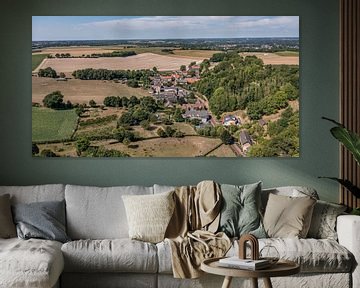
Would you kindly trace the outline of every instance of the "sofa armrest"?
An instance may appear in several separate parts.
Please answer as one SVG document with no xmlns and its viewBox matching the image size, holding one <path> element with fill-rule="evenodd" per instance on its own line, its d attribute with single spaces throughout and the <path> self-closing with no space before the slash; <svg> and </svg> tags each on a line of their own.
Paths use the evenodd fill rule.
<svg viewBox="0 0 360 288">
<path fill-rule="evenodd" d="M 337 231 L 339 244 L 347 248 L 354 256 L 356 262 L 354 266 L 353 273 L 352 272 L 353 287 L 360 287 L 360 216 L 352 215 L 342 215 L 337 217 Z"/>
</svg>

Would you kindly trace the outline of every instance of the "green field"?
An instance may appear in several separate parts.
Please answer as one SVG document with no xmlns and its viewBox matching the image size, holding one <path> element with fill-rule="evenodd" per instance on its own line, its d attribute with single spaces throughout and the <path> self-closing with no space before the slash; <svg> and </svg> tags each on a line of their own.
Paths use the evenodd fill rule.
<svg viewBox="0 0 360 288">
<path fill-rule="evenodd" d="M 43 59 L 48 58 L 46 57 L 50 54 L 33 54 L 32 57 L 32 71 L 34 71 L 40 64 L 43 60 Z"/>
<path fill-rule="evenodd" d="M 276 55 L 281 56 L 294 56 L 299 57 L 299 52 L 297 51 L 282 51 L 278 52 L 275 52 Z"/>
<path fill-rule="evenodd" d="M 74 110 L 55 110 L 44 108 L 32 107 L 32 142 L 42 141 L 46 141 L 63 140 L 70 138 L 77 124 L 77 116 Z"/>
</svg>

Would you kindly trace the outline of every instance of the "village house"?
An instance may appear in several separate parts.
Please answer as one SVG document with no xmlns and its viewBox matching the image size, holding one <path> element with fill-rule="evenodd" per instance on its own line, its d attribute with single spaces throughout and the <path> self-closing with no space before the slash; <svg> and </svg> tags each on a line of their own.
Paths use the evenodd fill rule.
<svg viewBox="0 0 360 288">
<path fill-rule="evenodd" d="M 226 116 L 225 116 L 222 122 L 223 126 L 240 125 L 241 125 L 241 122 L 239 118 L 233 115 L 228 115 Z"/>
<path fill-rule="evenodd" d="M 191 110 L 186 110 L 184 114 L 183 113 L 183 118 L 192 120 L 193 119 L 199 119 L 204 124 L 208 122 L 211 118 L 211 117 L 208 111 L 206 110 L 199 110 L 189 109 Z"/>
<path fill-rule="evenodd" d="M 264 119 L 260 119 L 258 122 L 261 127 L 265 127 L 263 126 L 267 125 L 267 123 Z"/>
<path fill-rule="evenodd" d="M 246 154 L 248 150 L 253 144 L 253 142 L 250 135 L 249 135 L 248 131 L 244 130 L 243 130 L 240 132 L 239 141 L 242 146 L 242 149 L 245 155 L 247 155 Z"/>
<path fill-rule="evenodd" d="M 207 110 L 206 106 L 205 105 L 205 104 L 198 100 L 193 104 L 189 104 L 191 103 L 184 104 L 182 105 L 182 109 L 187 110 Z"/>
</svg>

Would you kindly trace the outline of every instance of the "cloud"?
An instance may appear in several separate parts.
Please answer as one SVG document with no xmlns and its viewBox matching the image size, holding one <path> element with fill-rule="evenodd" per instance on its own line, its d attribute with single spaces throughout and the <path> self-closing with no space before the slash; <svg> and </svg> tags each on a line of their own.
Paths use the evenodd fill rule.
<svg viewBox="0 0 360 288">
<path fill-rule="evenodd" d="M 176 38 L 216 38 L 255 37 L 279 37 L 298 36 L 299 30 L 299 18 L 296 16 L 152 16 L 136 17 L 120 16 L 116 19 L 110 19 L 108 20 L 103 17 L 98 21 L 91 21 L 78 24 L 74 24 L 66 31 L 71 39 L 143 39 Z M 57 31 L 53 26 L 52 32 Z"/>
</svg>

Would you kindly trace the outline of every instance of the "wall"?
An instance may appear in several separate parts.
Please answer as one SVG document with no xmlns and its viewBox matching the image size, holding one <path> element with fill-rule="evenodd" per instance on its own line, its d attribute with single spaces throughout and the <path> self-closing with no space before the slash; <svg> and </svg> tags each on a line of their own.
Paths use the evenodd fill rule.
<svg viewBox="0 0 360 288">
<path fill-rule="evenodd" d="M 183 0 L 179 1 L 159 0 L 134 0 L 130 1 L 106 0 L 30 0 L 22 2 L 18 0 L 2 0 L 0 23 L 1 35 L 1 51 L 0 66 L 2 71 L 0 81 L 0 150 L 2 155 L 0 159 L 0 185 L 22 185 L 42 183 L 66 183 L 96 185 L 122 185 L 139 184 L 150 185 L 154 183 L 177 185 L 195 183 L 203 179 L 212 179 L 224 183 L 245 183 L 262 180 L 265 187 L 280 185 L 306 185 L 315 187 L 319 192 L 323 200 L 338 201 L 338 186 L 333 182 L 316 177 L 320 175 L 337 176 L 339 171 L 337 142 L 332 139 L 328 130 L 332 126 L 320 119 L 322 115 L 338 119 L 339 60 L 338 35 L 338 0 L 255 0 L 251 1 L 239 0 Z M 290 159 L 201 159 L 197 158 L 161 159 L 32 159 L 31 152 L 31 15 L 256 15 L 300 15 L 301 53 L 301 157 Z"/>
</svg>

